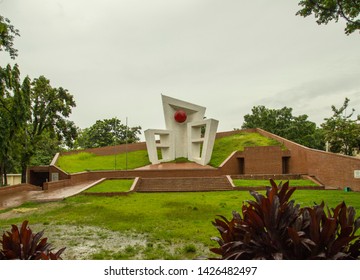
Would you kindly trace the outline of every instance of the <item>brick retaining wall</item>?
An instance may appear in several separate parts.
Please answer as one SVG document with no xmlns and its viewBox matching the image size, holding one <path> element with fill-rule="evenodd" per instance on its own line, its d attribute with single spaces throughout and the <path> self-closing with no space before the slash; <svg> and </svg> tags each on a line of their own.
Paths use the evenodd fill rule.
<svg viewBox="0 0 360 280">
<path fill-rule="evenodd" d="M 259 133 L 265 136 L 279 141 L 290 151 L 291 155 L 289 162 L 289 173 L 306 174 L 317 177 L 326 187 L 335 188 L 340 188 L 349 187 L 353 190 L 360 191 L 360 178 L 354 178 L 354 170 L 360 170 L 360 159 L 355 157 L 348 156 L 312 149 L 293 142 L 268 132 L 261 129 L 256 129 Z"/>
<path fill-rule="evenodd" d="M 248 147 L 242 152 L 235 152 L 217 169 L 171 170 L 139 170 L 117 171 L 102 171 L 84 172 L 70 175 L 53 165 L 49 167 L 50 178 L 52 173 L 59 173 L 59 180 L 63 181 L 69 179 L 73 185 L 81 182 L 95 180 L 102 178 L 129 178 L 142 177 L 146 178 L 165 177 L 211 177 L 225 175 L 239 175 L 242 170 L 244 174 L 281 174 L 284 172 L 282 164 L 284 156 L 288 161 L 288 168 L 285 173 L 294 174 L 307 174 L 316 178 L 327 187 L 334 188 L 340 188 L 349 187 L 353 190 L 360 191 L 360 179 L 354 178 L 354 170 L 360 170 L 360 159 L 358 158 L 340 155 L 317 150 L 311 149 L 268 132 L 261 129 L 252 129 L 248 130 L 242 130 L 248 132 L 257 132 L 266 137 L 274 139 L 283 144 L 287 150 L 283 151 L 280 147 L 276 146 L 258 147 Z M 83 150 L 101 155 L 106 155 L 120 152 L 140 150 L 146 149 L 146 142 L 132 144 L 107 147 Z M 217 133 L 217 138 L 233 135 L 242 131 L 235 130 L 226 132 Z M 244 158 L 245 165 L 241 167 L 241 158 Z M 80 151 L 74 151 L 63 154 L 76 153 Z"/>
<path fill-rule="evenodd" d="M 19 184 L 15 185 L 2 187 L 0 187 L 0 195 L 2 194 L 15 193 L 13 192 L 27 191 L 40 190 L 42 189 L 38 187 L 30 184 Z"/>
<path fill-rule="evenodd" d="M 71 179 L 66 179 L 62 180 L 49 182 L 45 182 L 43 185 L 43 190 L 47 190 L 55 188 L 59 188 L 71 186 L 72 184 L 72 183 Z"/>
</svg>

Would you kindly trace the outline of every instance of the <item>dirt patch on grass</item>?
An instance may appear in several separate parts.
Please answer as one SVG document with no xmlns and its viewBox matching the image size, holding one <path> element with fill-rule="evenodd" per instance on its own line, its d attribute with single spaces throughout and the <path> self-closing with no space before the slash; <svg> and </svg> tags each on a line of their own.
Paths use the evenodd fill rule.
<svg viewBox="0 0 360 280">
<path fill-rule="evenodd" d="M 45 230 L 43 237 L 48 238 L 48 242 L 52 244 L 53 252 L 65 247 L 67 248 L 61 256 L 66 260 L 82 260 L 101 259 L 108 260 L 113 259 L 117 260 L 128 259 L 132 260 L 155 259 L 206 259 L 209 255 L 209 248 L 202 243 L 194 242 L 189 244 L 180 240 L 176 241 L 168 241 L 152 238 L 148 233 L 140 233 L 129 230 L 125 232 L 114 231 L 101 227 L 87 225 L 59 224 L 53 221 L 44 221 L 44 223 L 34 224 L 30 223 L 29 226 L 34 233 Z M 0 214 L 0 219 L 6 220 L 8 219 L 26 217 L 30 214 L 42 215 L 41 213 L 46 212 L 59 206 L 58 202 L 47 204 L 46 210 L 42 207 L 23 207 L 15 208 Z M 6 226 L 0 227 L 0 234 L 11 229 L 11 222 Z M 21 222 L 16 224 L 20 226 Z"/>
<path fill-rule="evenodd" d="M 38 210 L 37 208 L 17 208 L 0 214 L 0 219 L 9 219 L 23 216 L 23 215 L 28 213 L 31 212 Z"/>
<path fill-rule="evenodd" d="M 204 259 L 209 253 L 209 249 L 202 244 L 192 243 L 194 244 L 185 244 L 181 242 L 167 242 L 159 240 L 153 242 L 144 234 L 132 232 L 121 232 L 113 231 L 99 227 L 91 226 L 63 225 L 47 225 L 35 224 L 30 226 L 34 233 L 45 229 L 44 235 L 52 245 L 55 252 L 61 248 L 66 247 L 66 249 L 62 255 L 62 259 L 69 260 L 114 259 L 120 260 L 125 259 L 137 260 L 148 259 Z"/>
<path fill-rule="evenodd" d="M 35 232 L 45 229 L 44 235 L 52 245 L 54 252 L 66 246 L 66 249 L 62 255 L 62 258 L 68 260 L 84 260 L 93 259 L 93 255 L 103 251 L 114 254 L 124 251 L 128 248 L 145 247 L 147 241 L 145 235 L 138 234 L 129 232 L 130 233 L 123 233 L 112 231 L 98 227 L 90 226 L 62 225 L 44 225 L 36 224 L 34 225 L 30 225 L 31 229 Z M 141 255 L 134 254 L 135 259 L 141 257 Z"/>
<path fill-rule="evenodd" d="M 23 216 L 27 216 L 30 212 L 31 214 L 38 213 L 48 212 L 48 211 L 56 208 L 61 205 L 61 204 L 57 202 L 53 202 L 51 203 L 47 203 L 47 207 L 46 208 L 40 207 L 20 207 L 8 210 L 5 211 L 7 212 L 0 213 L 0 219 L 5 220 L 14 218 L 18 218 Z"/>
</svg>

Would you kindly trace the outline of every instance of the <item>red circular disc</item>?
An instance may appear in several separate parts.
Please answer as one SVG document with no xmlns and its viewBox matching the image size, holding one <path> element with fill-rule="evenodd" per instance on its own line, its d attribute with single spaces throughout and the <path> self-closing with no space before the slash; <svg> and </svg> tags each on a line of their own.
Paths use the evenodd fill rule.
<svg viewBox="0 0 360 280">
<path fill-rule="evenodd" d="M 186 112 L 182 110 L 179 110 L 175 112 L 174 117 L 175 121 L 179 123 L 182 123 L 186 121 L 187 117 L 187 116 Z"/>
</svg>

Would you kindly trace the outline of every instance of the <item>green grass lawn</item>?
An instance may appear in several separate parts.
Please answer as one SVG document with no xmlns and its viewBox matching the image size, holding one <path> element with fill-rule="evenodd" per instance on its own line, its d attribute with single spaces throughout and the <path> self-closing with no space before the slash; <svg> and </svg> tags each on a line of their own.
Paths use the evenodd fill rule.
<svg viewBox="0 0 360 280">
<path fill-rule="evenodd" d="M 25 219 L 30 220 L 30 225 L 35 224 L 40 229 L 45 229 L 45 236 L 49 238 L 49 242 L 54 243 L 55 249 L 66 246 L 68 251 L 75 246 L 80 246 L 80 251 L 89 238 L 89 228 L 97 228 L 106 232 L 99 233 L 91 247 L 97 243 L 112 244 L 111 249 L 99 249 L 91 253 L 86 259 L 192 259 L 211 255 L 208 249 L 217 244 L 209 238 L 219 235 L 211 223 L 217 215 L 223 215 L 229 219 L 233 210 L 240 211 L 243 202 L 252 198 L 248 192 L 234 191 L 226 192 L 179 193 L 133 193 L 127 196 L 111 197 L 98 197 L 78 195 L 59 202 L 45 203 L 27 203 L 21 207 L 21 214 L 11 215 L 16 209 L 4 211 L 0 216 L 0 233 L 4 230 L 9 230 L 12 223 L 19 224 Z M 292 198 L 303 207 L 319 203 L 324 200 L 329 207 L 333 207 L 344 200 L 349 205 L 354 206 L 357 212 L 357 218 L 360 214 L 360 193 L 354 192 L 296 190 Z M 127 245 L 124 249 L 118 250 L 123 241 L 117 243 L 108 236 L 111 232 L 118 236 L 123 235 L 128 239 L 135 234 L 146 240 L 145 245 Z M 77 227 L 74 233 L 70 233 L 69 228 Z M 70 238 L 60 242 L 60 237 Z M 55 233 L 51 230 L 56 227 Z"/>
<path fill-rule="evenodd" d="M 115 155 L 102 156 L 98 156 L 94 154 L 85 152 L 81 152 L 77 154 L 67 155 L 60 156 L 56 165 L 68 173 L 73 173 L 85 171 L 110 170 L 126 170 L 126 156 L 124 153 Z M 280 145 L 280 143 L 272 139 L 263 136 L 257 133 L 252 133 L 240 132 L 238 134 L 217 139 L 215 142 L 211 160 L 209 164 L 215 167 L 219 167 L 222 162 L 234 151 L 243 151 L 244 147 L 253 146 L 265 146 Z M 128 155 L 128 162 L 127 169 L 132 169 L 144 166 L 150 164 L 146 150 L 139 150 L 141 151 L 129 152 Z M 185 162 L 188 160 L 181 158 L 174 161 L 175 162 Z"/>
<path fill-rule="evenodd" d="M 209 164 L 215 167 L 219 167 L 222 162 L 234 151 L 243 151 L 244 147 L 263 146 L 279 146 L 282 144 L 277 141 L 263 136 L 258 133 L 253 133 L 241 132 L 231 136 L 220 138 L 215 140 L 215 142 L 213 150 L 212 157 Z"/>
<path fill-rule="evenodd" d="M 127 155 L 127 167 L 126 164 L 126 155 L 125 153 L 114 155 L 100 156 L 90 153 L 85 152 L 81 152 L 77 154 L 67 155 L 60 156 L 56 165 L 67 172 L 72 173 L 80 172 L 85 171 L 108 170 L 120 170 L 133 169 L 150 164 L 148 157 L 147 151 L 143 150 L 138 151 L 130 152 Z"/>
<path fill-rule="evenodd" d="M 238 179 L 234 179 L 233 182 L 235 186 L 240 187 L 249 187 L 266 186 L 270 186 L 269 180 L 250 180 Z M 298 179 L 296 180 L 289 180 L 289 183 L 290 187 L 307 186 L 318 186 L 317 184 L 310 180 Z M 281 182 L 285 183 L 287 181 L 281 180 L 273 180 L 275 181 L 277 185 Z"/>
<path fill-rule="evenodd" d="M 85 191 L 87 193 L 104 193 L 109 192 L 107 193 L 114 192 L 128 192 L 133 184 L 134 180 L 130 179 L 122 179 L 120 180 L 106 180 L 90 188 Z"/>
</svg>

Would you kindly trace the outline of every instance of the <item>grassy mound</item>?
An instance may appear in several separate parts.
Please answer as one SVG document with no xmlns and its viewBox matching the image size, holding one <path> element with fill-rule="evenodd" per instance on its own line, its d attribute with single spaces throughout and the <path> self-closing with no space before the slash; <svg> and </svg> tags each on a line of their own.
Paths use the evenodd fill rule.
<svg viewBox="0 0 360 280">
<path fill-rule="evenodd" d="M 147 151 L 143 150 L 138 151 L 130 152 L 127 155 L 127 165 L 126 162 L 126 154 L 124 153 L 119 154 L 115 155 L 99 156 L 92 153 L 85 152 L 81 152 L 77 154 L 67 155 L 60 156 L 56 165 L 68 173 L 73 173 L 85 171 L 108 170 L 120 170 L 133 169 L 150 164 L 148 157 Z"/>
<path fill-rule="evenodd" d="M 243 151 L 245 147 L 266 146 L 281 146 L 281 143 L 273 139 L 268 138 L 259 134 L 260 133 L 253 133 L 241 132 L 234 135 L 216 139 L 214 146 L 212 157 L 209 164 L 215 167 L 219 167 L 222 162 L 234 151 Z"/>
<path fill-rule="evenodd" d="M 58 159 L 57 166 L 69 173 L 73 173 L 85 171 L 108 170 L 121 170 L 132 169 L 144 166 L 150 164 L 146 150 L 139 150 L 141 151 L 129 152 L 128 154 L 127 167 L 126 164 L 126 157 L 125 153 L 115 155 L 101 156 L 86 152 L 81 152 L 77 154 L 69 155 L 63 155 Z M 216 139 L 211 160 L 209 164 L 214 167 L 219 167 L 222 162 L 234 151 L 243 151 L 245 147 L 254 146 L 273 146 L 275 145 L 280 146 L 281 144 L 277 141 L 263 136 L 257 133 L 238 132 L 240 133 L 234 135 Z M 182 158 L 174 161 L 175 162 L 183 162 L 187 160 Z"/>
</svg>

